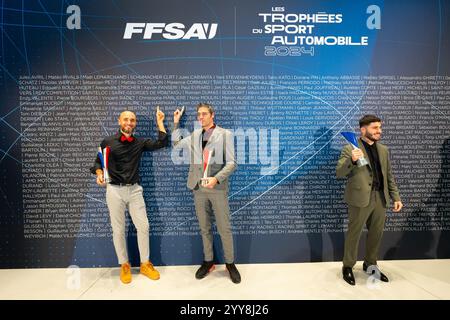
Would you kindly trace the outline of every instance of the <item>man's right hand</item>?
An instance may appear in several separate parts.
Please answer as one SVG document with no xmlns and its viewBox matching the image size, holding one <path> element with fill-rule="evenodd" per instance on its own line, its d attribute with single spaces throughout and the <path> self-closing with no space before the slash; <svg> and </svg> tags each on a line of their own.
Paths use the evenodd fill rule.
<svg viewBox="0 0 450 320">
<path fill-rule="evenodd" d="M 174 113 L 174 122 L 175 124 L 179 123 L 181 117 L 183 113 L 182 110 L 181 110 L 177 108 L 175 112 Z"/>
<path fill-rule="evenodd" d="M 97 175 L 96 182 L 98 185 L 103 187 L 106 186 L 105 179 L 104 181 L 103 171 L 99 169 L 97 171 Z"/>
<path fill-rule="evenodd" d="M 359 149 L 353 149 L 352 152 L 352 162 L 356 162 L 359 159 L 363 157 L 364 157 L 364 155 L 361 149 L 357 148 Z"/>
</svg>

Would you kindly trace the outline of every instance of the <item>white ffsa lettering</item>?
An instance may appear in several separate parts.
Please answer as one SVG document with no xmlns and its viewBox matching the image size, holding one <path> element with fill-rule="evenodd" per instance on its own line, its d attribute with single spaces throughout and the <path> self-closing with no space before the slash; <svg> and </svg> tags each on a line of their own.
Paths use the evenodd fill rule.
<svg viewBox="0 0 450 320">
<path fill-rule="evenodd" d="M 161 34 L 162 38 L 170 40 L 183 39 L 194 39 L 205 40 L 214 38 L 217 32 L 218 24 L 216 23 L 195 23 L 186 31 L 186 27 L 184 24 L 175 22 L 167 24 L 163 23 L 127 23 L 124 32 L 123 39 L 132 39 L 134 34 L 143 34 L 142 39 L 152 39 L 153 34 Z"/>
</svg>

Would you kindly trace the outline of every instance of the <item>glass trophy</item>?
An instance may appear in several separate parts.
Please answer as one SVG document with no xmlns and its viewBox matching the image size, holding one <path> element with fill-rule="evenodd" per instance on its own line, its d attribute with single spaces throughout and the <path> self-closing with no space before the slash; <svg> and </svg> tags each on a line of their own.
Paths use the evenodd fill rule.
<svg viewBox="0 0 450 320">
<path fill-rule="evenodd" d="M 207 185 L 209 181 L 208 174 L 209 163 L 210 161 L 212 152 L 205 148 L 203 152 L 203 177 L 201 180 L 201 186 L 203 186 Z"/>
<path fill-rule="evenodd" d="M 341 133 L 344 137 L 351 145 L 353 148 L 354 149 L 360 149 L 358 145 L 357 138 L 356 134 L 353 132 L 341 132 Z M 362 167 L 369 164 L 366 158 L 364 157 L 362 157 L 357 160 L 357 165 L 358 167 Z"/>
<path fill-rule="evenodd" d="M 111 148 L 107 147 L 103 148 L 103 150 L 100 146 L 98 149 L 98 155 L 101 161 L 101 162 L 103 173 L 105 183 L 108 183 L 109 181 L 108 166 L 108 161 L 110 149 Z"/>
</svg>

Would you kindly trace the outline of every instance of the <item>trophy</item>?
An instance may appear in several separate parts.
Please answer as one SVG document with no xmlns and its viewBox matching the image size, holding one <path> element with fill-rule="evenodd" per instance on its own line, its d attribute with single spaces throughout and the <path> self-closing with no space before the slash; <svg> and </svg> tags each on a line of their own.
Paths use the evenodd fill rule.
<svg viewBox="0 0 450 320">
<path fill-rule="evenodd" d="M 356 135 L 354 132 L 341 132 L 341 133 L 344 137 L 351 145 L 353 148 L 354 149 L 359 149 L 359 148 Z M 367 159 L 364 157 L 357 159 L 357 165 L 358 167 L 362 167 L 369 164 L 368 163 Z"/>
<path fill-rule="evenodd" d="M 105 184 L 109 182 L 108 165 L 108 161 L 110 150 L 109 146 L 102 149 L 101 147 L 98 147 L 98 156 L 100 159 L 102 167 Z"/>
<path fill-rule="evenodd" d="M 205 148 L 203 152 L 203 177 L 201 180 L 201 186 L 203 186 L 207 185 L 209 181 L 208 174 L 209 163 L 211 159 L 212 152 Z"/>
</svg>

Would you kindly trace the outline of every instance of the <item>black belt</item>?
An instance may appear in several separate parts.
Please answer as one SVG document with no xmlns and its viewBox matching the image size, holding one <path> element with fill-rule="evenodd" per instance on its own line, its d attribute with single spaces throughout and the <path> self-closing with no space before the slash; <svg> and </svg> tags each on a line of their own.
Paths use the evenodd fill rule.
<svg viewBox="0 0 450 320">
<path fill-rule="evenodd" d="M 135 183 L 122 183 L 110 182 L 110 184 L 120 186 L 132 186 L 138 184 L 137 182 Z"/>
</svg>

